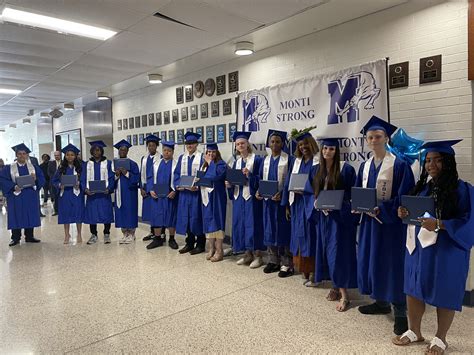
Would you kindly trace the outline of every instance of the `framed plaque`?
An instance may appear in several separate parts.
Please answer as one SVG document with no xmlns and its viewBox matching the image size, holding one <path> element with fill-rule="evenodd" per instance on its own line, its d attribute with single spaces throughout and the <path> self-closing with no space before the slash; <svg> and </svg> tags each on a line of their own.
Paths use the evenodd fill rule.
<svg viewBox="0 0 474 355">
<path fill-rule="evenodd" d="M 198 81 L 196 81 L 194 85 L 194 94 L 196 98 L 200 98 L 203 96 L 204 92 L 204 83 L 200 80 Z"/>
<path fill-rule="evenodd" d="M 190 116 L 191 120 L 195 120 L 198 119 L 198 105 L 194 105 L 190 107 Z"/>
<path fill-rule="evenodd" d="M 228 99 L 224 99 L 223 102 L 223 115 L 228 115 L 232 114 L 232 99 L 230 98 Z"/>
<path fill-rule="evenodd" d="M 148 113 L 148 126 L 154 126 L 155 124 L 155 115 L 154 113 L 150 113 L 149 115 Z"/>
<path fill-rule="evenodd" d="M 166 141 L 167 139 L 167 132 L 165 131 L 161 131 L 160 136 L 161 140 L 162 140 Z"/>
<path fill-rule="evenodd" d="M 126 139 L 128 143 L 132 144 L 132 136 L 131 135 L 127 135 L 127 138 Z"/>
<path fill-rule="evenodd" d="M 190 85 L 185 86 L 185 100 L 186 102 L 190 102 L 193 101 L 193 84 L 188 84 Z"/>
<path fill-rule="evenodd" d="M 179 144 L 184 144 L 184 129 L 178 129 L 177 131 L 177 135 L 176 139 L 177 137 L 176 143 Z"/>
<path fill-rule="evenodd" d="M 160 137 L 160 133 L 158 132 L 153 132 L 153 135 L 157 136 L 155 137 Z"/>
<path fill-rule="evenodd" d="M 239 80 L 238 71 L 236 71 L 228 74 L 229 88 L 229 93 L 236 92 L 239 90 Z"/>
<path fill-rule="evenodd" d="M 389 88 L 391 89 L 395 88 L 408 87 L 409 81 L 408 83 L 409 77 L 409 62 L 407 61 L 402 63 L 393 64 L 389 66 Z"/>
<path fill-rule="evenodd" d="M 130 117 L 132 118 L 129 118 L 129 127 L 130 129 L 134 129 L 134 117 Z"/>
<path fill-rule="evenodd" d="M 208 118 L 208 103 L 203 103 L 200 105 L 201 115 L 201 119 L 206 118 Z"/>
<path fill-rule="evenodd" d="M 139 134 L 139 145 L 144 145 L 144 134 L 142 133 L 143 134 Z"/>
<path fill-rule="evenodd" d="M 163 118 L 164 124 L 170 124 L 170 111 L 168 110 L 169 111 L 164 111 L 163 114 Z"/>
<path fill-rule="evenodd" d="M 188 107 L 182 107 L 181 110 L 181 120 L 182 122 L 187 121 L 188 121 L 189 117 L 188 116 Z"/>
<path fill-rule="evenodd" d="M 195 132 L 201 135 L 200 136 L 200 137 L 198 141 L 199 143 L 203 143 L 204 133 L 204 127 L 202 126 L 198 126 L 197 128 L 196 126 L 196 130 Z"/>
<path fill-rule="evenodd" d="M 135 116 L 135 128 L 140 128 L 141 126 L 141 117 L 139 116 Z"/>
<path fill-rule="evenodd" d="M 126 117 L 124 120 L 123 118 L 122 127 L 123 125 L 123 130 L 128 130 L 128 120 Z"/>
<path fill-rule="evenodd" d="M 170 130 L 169 132 L 168 130 L 168 140 L 171 141 L 175 141 L 175 132 L 174 130 Z"/>
<path fill-rule="evenodd" d="M 184 93 L 182 85 L 181 87 L 176 87 L 176 104 L 182 104 L 184 101 Z"/>
<path fill-rule="evenodd" d="M 162 114 L 161 112 L 157 112 L 155 115 L 156 119 L 156 125 L 162 125 Z"/>
<path fill-rule="evenodd" d="M 121 131 L 122 129 L 122 121 L 120 118 L 117 122 L 117 127 L 118 131 Z"/>
<path fill-rule="evenodd" d="M 217 143 L 225 143 L 226 141 L 226 124 L 219 124 L 221 125 L 217 125 Z"/>
<path fill-rule="evenodd" d="M 229 126 L 229 141 L 232 142 L 233 142 L 233 138 L 232 138 L 234 133 L 237 129 L 237 124 L 234 122 L 230 122 L 228 128 Z"/>
<path fill-rule="evenodd" d="M 216 94 L 218 95 L 222 95 L 226 93 L 226 77 L 225 75 L 221 75 L 217 77 L 216 78 Z"/>
<path fill-rule="evenodd" d="M 135 134 L 133 136 L 133 144 L 134 146 L 138 145 L 138 136 L 139 135 Z"/>
<path fill-rule="evenodd" d="M 179 110 L 177 109 L 173 109 L 172 112 L 172 122 L 174 123 L 178 123 L 179 121 Z"/>
<path fill-rule="evenodd" d="M 215 101 L 211 102 L 211 117 L 218 117 L 219 115 L 219 101 Z"/>
<path fill-rule="evenodd" d="M 193 127 L 188 127 L 184 130 L 187 132 L 194 132 Z"/>
<path fill-rule="evenodd" d="M 149 132 L 147 133 L 145 133 L 145 139 L 153 133 Z"/>
<path fill-rule="evenodd" d="M 209 126 L 206 126 L 206 143 L 210 143 L 215 142 L 215 126 L 213 125 Z"/>
<path fill-rule="evenodd" d="M 142 118 L 141 126 L 143 127 L 147 127 L 148 125 L 148 118 L 146 114 L 141 116 Z"/>
<path fill-rule="evenodd" d="M 419 82 L 421 84 L 437 82 L 440 82 L 442 77 L 442 55 L 435 55 L 437 56 L 428 57 L 420 59 Z"/>
<path fill-rule="evenodd" d="M 205 88 L 204 86 L 205 94 L 210 97 L 214 95 L 215 89 L 215 83 L 214 79 L 210 78 L 208 78 L 205 82 Z"/>
</svg>

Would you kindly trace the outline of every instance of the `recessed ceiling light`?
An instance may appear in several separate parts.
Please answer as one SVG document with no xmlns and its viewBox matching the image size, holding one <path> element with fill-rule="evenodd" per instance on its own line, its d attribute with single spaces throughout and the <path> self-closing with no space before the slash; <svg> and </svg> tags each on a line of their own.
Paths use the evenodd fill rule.
<svg viewBox="0 0 474 355">
<path fill-rule="evenodd" d="M 48 112 L 41 112 L 40 115 L 41 118 L 49 118 L 50 116 Z"/>
<path fill-rule="evenodd" d="M 17 95 L 22 92 L 22 90 L 8 89 L 4 88 L 0 88 L 0 94 L 15 95 Z"/>
<path fill-rule="evenodd" d="M 150 84 L 158 84 L 163 82 L 163 76 L 160 74 L 148 74 L 148 79 Z"/>
<path fill-rule="evenodd" d="M 11 22 L 55 31 L 61 33 L 70 34 L 102 40 L 106 40 L 115 35 L 117 32 L 98 27 L 83 24 L 71 21 L 64 20 L 57 18 L 46 16 L 24 11 L 14 9 L 6 7 L 2 12 L 1 19 L 6 22 Z"/>
<path fill-rule="evenodd" d="M 254 46 L 252 42 L 237 42 L 235 48 L 235 54 L 241 56 L 243 56 L 250 55 L 254 53 Z"/>
<path fill-rule="evenodd" d="M 6 129 L 4 128 L 0 128 L 0 132 L 6 132 Z"/>
<path fill-rule="evenodd" d="M 107 92 L 102 92 L 98 91 L 97 94 L 97 99 L 100 100 L 106 100 L 110 99 L 109 93 Z"/>
<path fill-rule="evenodd" d="M 10 126 L 8 127 L 12 128 L 16 128 L 17 127 L 15 123 L 13 123 L 8 125 Z"/>
<path fill-rule="evenodd" d="M 25 118 L 21 121 L 23 121 L 23 124 L 31 124 L 31 118 Z"/>
<path fill-rule="evenodd" d="M 69 111 L 74 110 L 75 108 L 74 103 L 65 103 L 64 106 L 64 110 Z"/>
</svg>

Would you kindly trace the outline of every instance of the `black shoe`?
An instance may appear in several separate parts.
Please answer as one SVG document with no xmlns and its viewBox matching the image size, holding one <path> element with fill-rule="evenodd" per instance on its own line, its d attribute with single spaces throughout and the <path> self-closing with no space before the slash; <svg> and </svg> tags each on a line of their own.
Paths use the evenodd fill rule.
<svg viewBox="0 0 474 355">
<path fill-rule="evenodd" d="M 283 265 L 280 269 L 279 274 L 278 272 L 278 277 L 283 278 L 285 278 L 294 275 L 294 269 L 290 267 L 284 266 Z"/>
<path fill-rule="evenodd" d="M 197 247 L 191 250 L 190 253 L 192 255 L 196 255 L 202 253 L 206 252 L 205 251 L 205 248 L 201 246 L 197 246 Z"/>
<path fill-rule="evenodd" d="M 276 272 L 280 270 L 280 266 L 276 264 L 272 263 L 268 263 L 263 270 L 263 272 L 269 274 L 267 273 L 272 273 Z"/>
<path fill-rule="evenodd" d="M 358 309 L 360 313 L 365 314 L 375 315 L 378 314 L 387 314 L 391 313 L 391 306 L 389 306 L 383 307 L 378 304 L 375 302 L 369 305 L 360 306 Z"/>
<path fill-rule="evenodd" d="M 168 246 L 173 249 L 175 250 L 179 248 L 178 244 L 177 243 L 174 238 L 170 238 L 168 242 Z"/>
<path fill-rule="evenodd" d="M 11 240 L 9 244 L 10 247 L 12 247 L 16 245 L 20 244 L 20 240 Z"/>
<path fill-rule="evenodd" d="M 26 239 L 24 240 L 28 243 L 38 243 L 42 241 L 33 237 L 30 239 Z"/>
<path fill-rule="evenodd" d="M 152 234 L 150 234 L 146 236 L 141 240 L 145 241 L 149 241 L 153 239 L 154 237 L 154 235 Z"/>
<path fill-rule="evenodd" d="M 163 246 L 163 240 L 159 237 L 155 237 L 150 244 L 145 247 L 148 249 L 152 249 Z"/>
<path fill-rule="evenodd" d="M 401 335 L 407 331 L 408 329 L 408 324 L 407 317 L 395 317 L 394 328 L 393 332 L 394 332 L 395 335 Z"/>
<path fill-rule="evenodd" d="M 192 248 L 194 247 L 188 246 L 190 245 L 186 245 L 181 249 L 179 251 L 180 254 L 184 254 L 189 252 L 194 249 Z"/>
</svg>

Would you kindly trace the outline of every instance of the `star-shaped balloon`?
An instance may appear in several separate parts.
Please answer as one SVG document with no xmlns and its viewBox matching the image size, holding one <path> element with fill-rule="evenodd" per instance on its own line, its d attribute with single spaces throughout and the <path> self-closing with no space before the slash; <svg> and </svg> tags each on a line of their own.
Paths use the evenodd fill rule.
<svg viewBox="0 0 474 355">
<path fill-rule="evenodd" d="M 391 138 L 391 145 L 388 145 L 388 150 L 390 151 L 400 158 L 406 161 L 411 165 L 419 158 L 421 150 L 421 146 L 423 145 L 424 141 L 411 137 L 407 134 L 403 128 L 400 128 Z"/>
</svg>

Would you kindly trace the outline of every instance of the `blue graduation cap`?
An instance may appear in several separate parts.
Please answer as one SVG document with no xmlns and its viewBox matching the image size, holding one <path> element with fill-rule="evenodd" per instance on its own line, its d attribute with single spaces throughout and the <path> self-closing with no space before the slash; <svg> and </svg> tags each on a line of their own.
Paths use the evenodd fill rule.
<svg viewBox="0 0 474 355">
<path fill-rule="evenodd" d="M 296 142 L 302 141 L 303 139 L 307 138 L 312 137 L 312 134 L 310 132 L 307 132 L 303 133 L 295 137 L 294 140 L 296 140 Z"/>
<path fill-rule="evenodd" d="M 132 147 L 132 143 L 131 145 L 127 140 L 122 139 L 122 140 L 118 142 L 113 146 L 117 149 L 119 149 L 124 146 L 128 148 Z"/>
<path fill-rule="evenodd" d="M 71 151 L 77 155 L 80 151 L 77 147 L 72 144 L 69 144 L 62 148 L 61 152 L 65 154 L 69 151 Z"/>
<path fill-rule="evenodd" d="M 199 140 L 201 136 L 199 133 L 197 133 L 189 131 L 190 132 L 186 132 L 184 136 L 185 140 L 185 144 L 191 144 L 198 143 Z"/>
<path fill-rule="evenodd" d="M 145 140 L 147 144 L 148 143 L 150 142 L 154 142 L 158 145 L 161 140 L 162 139 L 153 134 L 151 134 L 147 136 Z"/>
<path fill-rule="evenodd" d="M 206 145 L 206 149 L 209 150 L 218 150 L 218 146 L 217 143 L 209 143 Z"/>
<path fill-rule="evenodd" d="M 92 147 L 96 146 L 102 148 L 106 147 L 106 145 L 102 140 L 98 140 L 96 141 L 92 141 L 88 143 L 92 146 L 90 147 Z"/>
<path fill-rule="evenodd" d="M 10 148 L 16 153 L 20 151 L 24 151 L 28 154 L 32 152 L 31 151 L 24 143 L 22 143 L 12 147 Z"/>
<path fill-rule="evenodd" d="M 324 146 L 334 147 L 339 146 L 339 140 L 347 138 L 345 137 L 319 137 L 318 140 L 320 141 L 321 147 Z"/>
<path fill-rule="evenodd" d="M 398 127 L 395 126 L 386 121 L 383 120 L 376 116 L 372 116 L 360 132 L 361 134 L 366 135 L 368 131 L 375 130 L 380 130 L 384 131 L 387 135 L 389 137 L 396 131 Z"/>
<path fill-rule="evenodd" d="M 175 142 L 173 141 L 162 141 L 161 143 L 163 147 L 167 147 L 174 150 L 175 146 Z"/>
<path fill-rule="evenodd" d="M 268 131 L 266 143 L 266 147 L 268 148 L 270 139 L 272 136 L 276 136 L 280 137 L 283 143 L 283 145 L 285 145 L 287 138 L 287 132 L 283 131 L 282 131 L 270 129 Z"/>
<path fill-rule="evenodd" d="M 252 132 L 236 131 L 233 134 L 232 138 L 234 142 L 238 139 L 244 139 L 249 140 L 251 133 Z"/>
<path fill-rule="evenodd" d="M 458 139 L 456 140 L 452 140 L 436 141 L 428 142 L 424 143 L 421 147 L 422 150 L 423 148 L 423 154 L 426 155 L 426 153 L 431 152 L 447 153 L 448 154 L 455 155 L 454 148 L 453 150 L 452 146 L 462 141 L 462 139 Z"/>
</svg>

